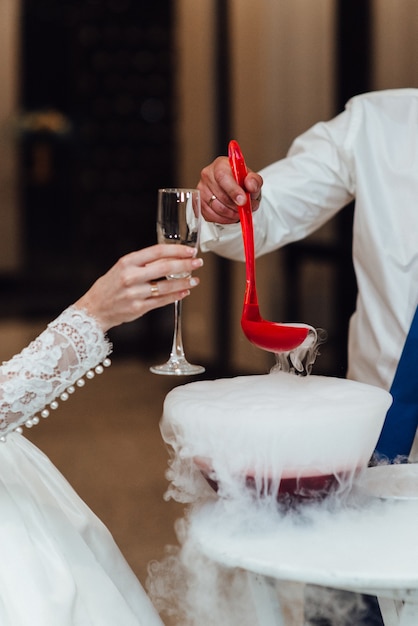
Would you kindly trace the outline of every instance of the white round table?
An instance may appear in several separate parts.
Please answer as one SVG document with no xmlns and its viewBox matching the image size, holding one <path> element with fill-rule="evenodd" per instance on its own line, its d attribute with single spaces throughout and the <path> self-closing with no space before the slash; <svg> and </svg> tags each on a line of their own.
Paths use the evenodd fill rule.
<svg viewBox="0 0 418 626">
<path fill-rule="evenodd" d="M 319 507 L 304 505 L 297 513 L 267 514 L 260 509 L 248 515 L 234 514 L 232 503 L 208 502 L 193 511 L 190 520 L 190 534 L 201 552 L 210 559 L 227 567 L 244 569 L 250 577 L 255 601 L 259 607 L 257 611 L 260 626 L 273 626 L 304 623 L 294 616 L 288 617 L 273 589 L 280 580 L 284 584 L 299 583 L 316 585 L 373 595 L 378 598 L 385 626 L 418 626 L 418 500 L 380 500 L 376 498 L 360 504 L 333 507 L 323 503 Z"/>
</svg>

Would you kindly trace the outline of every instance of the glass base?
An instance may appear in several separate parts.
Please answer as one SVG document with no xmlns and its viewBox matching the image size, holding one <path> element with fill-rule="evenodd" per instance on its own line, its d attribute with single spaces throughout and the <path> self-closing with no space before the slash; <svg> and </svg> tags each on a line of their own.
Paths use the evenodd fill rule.
<svg viewBox="0 0 418 626">
<path fill-rule="evenodd" d="M 205 368 L 203 366 L 191 364 L 184 358 L 179 359 L 171 357 L 166 363 L 159 365 L 151 366 L 150 371 L 155 374 L 164 375 L 174 375 L 181 376 L 196 375 L 205 372 Z"/>
</svg>

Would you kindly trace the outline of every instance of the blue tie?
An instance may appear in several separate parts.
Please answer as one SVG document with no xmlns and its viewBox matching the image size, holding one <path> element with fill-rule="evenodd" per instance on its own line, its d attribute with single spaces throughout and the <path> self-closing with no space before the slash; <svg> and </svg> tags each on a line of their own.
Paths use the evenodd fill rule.
<svg viewBox="0 0 418 626">
<path fill-rule="evenodd" d="M 387 414 L 379 440 L 376 447 L 375 455 L 378 459 L 385 456 L 391 463 L 397 456 L 408 457 L 413 443 L 418 423 L 418 307 L 417 307 L 401 356 L 390 391 L 393 397 L 393 403 Z"/>
</svg>

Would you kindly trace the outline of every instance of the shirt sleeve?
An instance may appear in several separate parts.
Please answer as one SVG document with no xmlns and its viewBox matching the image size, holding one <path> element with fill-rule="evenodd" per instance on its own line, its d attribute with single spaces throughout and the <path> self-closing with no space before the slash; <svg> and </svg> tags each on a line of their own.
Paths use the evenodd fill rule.
<svg viewBox="0 0 418 626">
<path fill-rule="evenodd" d="M 62 395 L 65 400 L 74 390 L 73 385 L 81 380 L 83 375 L 90 371 L 94 376 L 94 368 L 101 370 L 100 362 L 105 361 L 112 348 L 100 327 L 92 317 L 82 310 L 70 306 L 55 320 L 49 324 L 45 331 L 18 354 L 0 366 L 0 435 L 4 437 L 7 433 L 25 423 L 29 426 L 39 421 L 35 414 L 40 411 L 46 416 L 48 412 L 46 406 L 50 404 L 55 409 L 54 400 Z"/>
<path fill-rule="evenodd" d="M 347 110 L 330 121 L 318 123 L 295 140 L 290 149 L 286 158 L 276 162 L 260 171 L 264 181 L 260 208 L 253 215 L 255 248 L 257 256 L 267 253 L 293 241 L 304 238 L 320 227 L 353 199 L 355 192 L 355 171 L 351 150 L 353 123 L 351 105 Z M 240 225 L 220 225 L 204 223 L 202 228 L 201 243 L 203 251 L 212 250 L 228 258 L 239 260 L 243 260 L 244 256 Z"/>
</svg>

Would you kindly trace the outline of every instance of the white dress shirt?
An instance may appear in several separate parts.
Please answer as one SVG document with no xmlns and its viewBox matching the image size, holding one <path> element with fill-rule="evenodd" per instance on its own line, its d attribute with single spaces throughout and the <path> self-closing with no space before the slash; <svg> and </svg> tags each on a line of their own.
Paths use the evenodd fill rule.
<svg viewBox="0 0 418 626">
<path fill-rule="evenodd" d="M 319 123 L 295 140 L 286 158 L 271 165 L 261 171 L 264 181 L 260 208 L 254 215 L 255 244 L 257 256 L 270 252 L 290 242 L 304 238 L 322 225 L 354 198 L 355 202 L 353 237 L 353 257 L 359 292 L 355 311 L 350 322 L 348 377 L 389 389 L 418 301 L 418 89 L 402 89 L 370 93 L 354 97 L 348 102 L 345 111 L 330 121 Z M 240 225 L 222 226 L 204 222 L 201 239 L 202 250 L 212 250 L 231 259 L 244 259 Z"/>
</svg>

